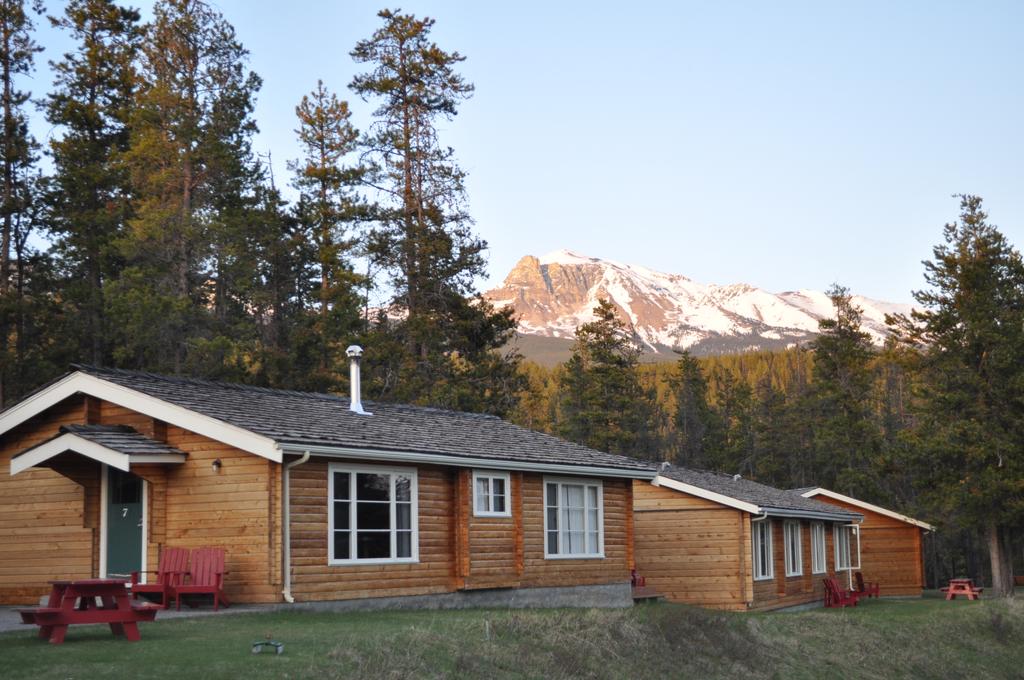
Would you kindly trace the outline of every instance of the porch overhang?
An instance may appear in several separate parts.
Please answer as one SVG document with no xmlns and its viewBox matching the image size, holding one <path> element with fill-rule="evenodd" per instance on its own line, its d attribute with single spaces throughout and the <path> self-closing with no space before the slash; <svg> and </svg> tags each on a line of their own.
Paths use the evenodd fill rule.
<svg viewBox="0 0 1024 680">
<path fill-rule="evenodd" d="M 55 457 L 68 452 L 75 453 L 126 472 L 130 470 L 131 464 L 149 463 L 168 464 L 183 464 L 187 457 L 185 453 L 155 452 L 145 452 L 131 453 L 118 450 L 90 440 L 76 433 L 66 432 L 21 453 L 12 458 L 9 471 L 12 476 L 30 468 L 37 467 Z"/>
</svg>

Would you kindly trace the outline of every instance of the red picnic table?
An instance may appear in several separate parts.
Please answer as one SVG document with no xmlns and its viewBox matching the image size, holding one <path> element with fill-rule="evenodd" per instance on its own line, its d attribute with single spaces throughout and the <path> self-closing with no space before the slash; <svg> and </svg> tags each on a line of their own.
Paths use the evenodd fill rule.
<svg viewBox="0 0 1024 680">
<path fill-rule="evenodd" d="M 948 587 L 940 589 L 946 593 L 946 600 L 953 600 L 958 595 L 965 595 L 970 600 L 977 600 L 983 590 L 974 586 L 972 579 L 967 578 L 963 579 L 950 579 Z"/>
<path fill-rule="evenodd" d="M 108 623 L 114 636 L 123 636 L 130 641 L 137 641 L 141 638 L 136 624 L 141 621 L 153 621 L 160 606 L 133 603 L 126 587 L 127 581 L 119 579 L 87 579 L 71 581 L 51 581 L 51 590 L 46 607 L 19 610 L 23 623 L 40 625 L 39 637 L 53 644 L 63 643 L 68 625 Z"/>
</svg>

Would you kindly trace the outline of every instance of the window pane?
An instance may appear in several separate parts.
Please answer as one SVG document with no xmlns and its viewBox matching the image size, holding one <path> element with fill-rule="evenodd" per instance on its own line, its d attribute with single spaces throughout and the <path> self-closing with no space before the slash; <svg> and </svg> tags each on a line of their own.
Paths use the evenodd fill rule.
<svg viewBox="0 0 1024 680">
<path fill-rule="evenodd" d="M 598 512 L 595 508 L 587 511 L 588 515 L 587 519 L 588 523 L 587 528 L 591 531 L 597 531 L 599 527 L 598 516 Z"/>
<path fill-rule="evenodd" d="M 396 557 L 401 558 L 407 558 L 412 556 L 412 536 L 411 531 L 398 531 L 396 535 L 396 547 L 397 553 Z"/>
<path fill-rule="evenodd" d="M 598 491 L 597 487 L 591 486 L 587 487 L 588 499 L 588 507 L 595 509 L 598 507 Z"/>
<path fill-rule="evenodd" d="M 547 530 L 552 531 L 557 530 L 557 514 L 558 510 L 554 507 L 549 507 L 546 512 L 547 512 L 547 522 L 546 526 Z"/>
<path fill-rule="evenodd" d="M 384 474 L 360 473 L 356 475 L 356 495 L 358 500 L 373 500 L 386 501 L 390 499 L 390 475 Z"/>
<path fill-rule="evenodd" d="M 564 505 L 568 507 L 583 508 L 584 506 L 584 500 L 583 487 L 578 485 L 565 485 L 563 488 L 563 499 Z"/>
<path fill-rule="evenodd" d="M 599 552 L 598 545 L 598 531 L 592 531 L 587 533 L 587 547 L 586 552 L 589 554 L 596 554 Z"/>
<path fill-rule="evenodd" d="M 411 504 L 405 503 L 398 503 L 396 506 L 396 529 L 401 530 L 411 530 Z"/>
<path fill-rule="evenodd" d="M 548 531 L 547 534 L 548 554 L 558 554 L 557 533 L 556 531 Z"/>
<path fill-rule="evenodd" d="M 333 549 L 334 547 L 333 560 L 350 559 L 350 531 L 335 531 L 333 538 Z"/>
<path fill-rule="evenodd" d="M 505 482 L 504 478 L 493 478 L 491 481 L 492 487 L 492 491 L 493 495 L 498 496 L 504 496 L 506 492 L 505 489 Z"/>
<path fill-rule="evenodd" d="M 506 512 L 505 496 L 501 495 L 502 496 L 496 495 L 492 497 L 493 511 L 497 513 L 502 513 Z"/>
<path fill-rule="evenodd" d="M 350 529 L 350 503 L 347 501 L 341 501 L 339 502 L 334 502 L 333 514 L 334 530 L 345 530 Z"/>
<path fill-rule="evenodd" d="M 390 532 L 367 532 L 359 531 L 357 534 L 357 557 L 360 559 L 369 559 L 390 558 Z"/>
<path fill-rule="evenodd" d="M 547 506 L 557 506 L 558 502 L 558 496 L 557 485 L 552 483 L 546 484 L 546 497 L 545 502 Z"/>
<path fill-rule="evenodd" d="M 397 501 L 411 501 L 411 478 L 403 475 L 397 475 L 395 482 L 395 492 Z"/>
<path fill-rule="evenodd" d="M 390 504 L 386 503 L 357 502 L 356 506 L 356 519 L 357 523 L 356 527 L 358 530 L 379 529 L 390 529 Z"/>
<path fill-rule="evenodd" d="M 335 472 L 333 482 L 333 495 L 334 499 L 343 500 L 348 500 L 350 495 L 350 477 L 349 473 Z"/>
<path fill-rule="evenodd" d="M 572 531 L 568 533 L 569 541 L 569 548 L 566 552 L 566 554 L 581 554 L 585 553 L 584 546 L 585 535 L 583 531 Z"/>
<path fill-rule="evenodd" d="M 476 508 L 478 512 L 487 512 L 490 510 L 489 493 L 489 480 L 486 478 L 477 478 L 476 497 Z"/>
</svg>

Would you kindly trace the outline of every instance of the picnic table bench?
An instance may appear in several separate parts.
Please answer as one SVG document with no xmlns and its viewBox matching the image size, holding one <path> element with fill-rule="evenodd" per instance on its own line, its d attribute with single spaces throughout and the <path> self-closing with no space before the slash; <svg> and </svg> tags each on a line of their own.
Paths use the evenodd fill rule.
<svg viewBox="0 0 1024 680">
<path fill-rule="evenodd" d="M 977 600 L 980 595 L 983 591 L 983 588 L 975 587 L 972 579 L 950 579 L 949 586 L 939 589 L 946 594 L 946 601 L 955 599 L 957 595 L 965 595 L 970 600 Z"/>
<path fill-rule="evenodd" d="M 130 641 L 136 641 L 140 639 L 137 623 L 141 621 L 153 621 L 160 606 L 133 603 L 126 587 L 127 581 L 118 579 L 89 579 L 73 581 L 51 581 L 51 592 L 45 607 L 18 610 L 24 624 L 40 625 L 39 638 L 48 639 L 51 644 L 63 643 L 68 625 L 107 623 L 115 636 L 123 636 Z"/>
</svg>

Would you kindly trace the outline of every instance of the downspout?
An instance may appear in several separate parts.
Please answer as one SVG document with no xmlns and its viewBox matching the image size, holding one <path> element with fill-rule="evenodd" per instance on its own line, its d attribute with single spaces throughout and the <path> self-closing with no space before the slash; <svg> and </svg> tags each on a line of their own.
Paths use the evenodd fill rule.
<svg viewBox="0 0 1024 680">
<path fill-rule="evenodd" d="M 290 469 L 308 462 L 311 453 L 307 450 L 301 457 L 284 465 L 283 472 L 282 514 L 283 518 L 282 532 L 283 578 L 283 589 L 282 594 L 284 601 L 290 604 L 295 603 L 291 591 L 290 534 Z"/>
</svg>

